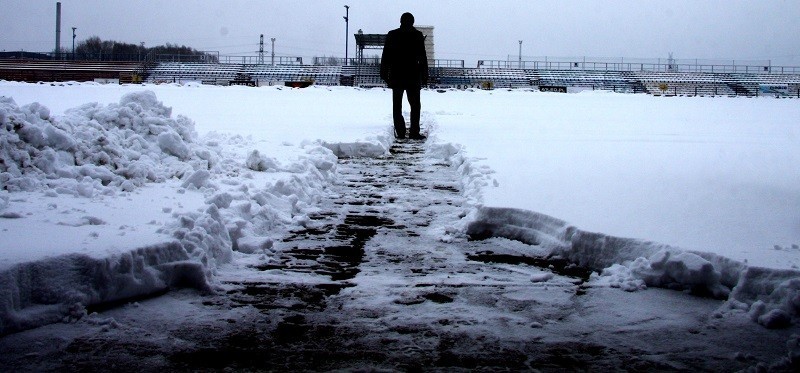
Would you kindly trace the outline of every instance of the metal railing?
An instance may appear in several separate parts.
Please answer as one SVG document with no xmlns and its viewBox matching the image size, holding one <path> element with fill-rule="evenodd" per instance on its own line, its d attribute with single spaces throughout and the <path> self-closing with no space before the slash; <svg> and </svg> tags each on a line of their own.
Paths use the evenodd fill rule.
<svg viewBox="0 0 800 373">
<path fill-rule="evenodd" d="M 436 59 L 431 62 L 429 60 L 429 67 L 444 68 L 464 68 L 465 64 L 464 65 L 464 60 L 458 60 L 440 59 Z"/>
<path fill-rule="evenodd" d="M 433 60 L 429 60 L 429 67 L 463 68 L 465 67 L 464 60 L 438 59 Z M 336 57 L 314 57 L 313 61 L 313 65 L 322 66 L 345 66 L 345 59 Z M 380 65 L 380 58 L 374 57 L 370 58 L 365 58 L 361 59 L 355 58 L 349 58 L 347 61 L 349 65 Z"/>
<path fill-rule="evenodd" d="M 219 56 L 219 63 L 226 64 L 260 65 L 303 65 L 303 57 L 287 56 L 266 56 L 265 57 L 248 55 L 246 56 L 224 55 Z"/>
<path fill-rule="evenodd" d="M 477 68 L 516 69 L 551 70 L 615 71 L 630 71 L 692 73 L 745 73 L 800 74 L 800 67 L 788 66 L 772 66 L 770 61 L 745 61 L 739 62 L 732 60 L 728 62 L 715 60 L 674 60 L 656 59 L 652 60 L 632 59 L 627 61 L 623 58 L 600 61 L 594 61 L 583 58 L 577 58 L 570 60 L 560 59 L 548 60 L 545 56 L 545 60 L 478 60 Z"/>
</svg>

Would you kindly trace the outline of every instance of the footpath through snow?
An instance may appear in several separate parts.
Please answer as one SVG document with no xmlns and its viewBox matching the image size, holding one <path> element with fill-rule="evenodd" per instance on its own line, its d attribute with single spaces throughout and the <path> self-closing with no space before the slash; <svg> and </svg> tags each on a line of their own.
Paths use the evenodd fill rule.
<svg viewBox="0 0 800 373">
<path fill-rule="evenodd" d="M 59 321 L 81 318 L 89 308 L 122 302 L 177 287 L 192 287 L 210 294 L 225 288 L 218 275 L 221 267 L 261 260 L 278 263 L 303 259 L 283 252 L 276 240 L 283 232 L 300 227 L 315 230 L 321 205 L 329 202 L 329 187 L 340 178 L 338 160 L 357 157 L 379 161 L 389 154 L 390 134 L 352 143 L 303 143 L 293 159 L 281 160 L 260 153 L 251 139 L 213 133 L 199 139 L 189 118 L 173 115 L 150 91 L 127 94 L 115 105 L 88 104 L 69 111 L 61 118 L 50 117 L 48 109 L 36 103 L 20 107 L 9 97 L 0 98 L 0 228 L 3 232 L 0 260 L 0 335 Z M 425 223 L 441 243 L 464 242 L 468 239 L 510 239 L 519 257 L 567 261 L 565 267 L 579 267 L 593 272 L 586 286 L 619 288 L 631 292 L 657 286 L 727 300 L 715 315 L 744 314 L 767 328 L 787 327 L 800 317 L 800 272 L 758 268 L 710 253 L 684 251 L 667 245 L 582 231 L 558 219 L 530 211 L 482 206 L 481 191 L 492 184 L 491 170 L 478 167 L 459 146 L 436 139 L 435 118 L 428 114 L 425 120 L 433 135 L 425 145 L 425 160 L 453 171 L 457 185 L 435 185 L 423 193 L 450 193 L 461 200 L 458 215 Z M 348 216 L 360 230 L 341 233 L 374 243 L 374 237 L 359 236 L 391 226 L 405 226 L 417 219 L 416 213 L 391 222 Z M 359 257 L 350 265 L 333 265 L 345 278 L 364 270 Z M 452 295 L 422 292 L 405 296 L 410 304 L 430 296 L 443 301 Z M 393 247 L 364 251 L 366 257 L 387 250 L 407 249 L 410 256 L 415 251 L 404 241 Z M 133 211 L 148 223 L 128 226 L 121 217 Z M 547 282 L 552 275 L 526 272 L 529 282 Z M 484 250 L 472 250 L 473 259 L 501 260 Z M 374 271 L 390 271 L 392 261 L 383 261 Z M 451 276 L 467 275 L 456 268 Z M 61 236 L 67 244 L 54 245 Z M 369 194 L 356 199 L 369 202 Z M 370 195 L 388 198 L 377 191 Z M 149 225 L 154 229 L 138 232 Z"/>
<path fill-rule="evenodd" d="M 563 259 L 548 257 L 548 246 L 500 238 L 466 239 L 456 223 L 472 210 L 462 192 L 458 169 L 436 158 L 427 157 L 422 142 L 403 142 L 392 145 L 389 156 L 338 159 L 336 176 L 304 221 L 250 255 L 243 255 L 218 270 L 216 293 L 200 297 L 190 292 L 178 292 L 85 316 L 75 323 L 53 325 L 5 337 L 0 346 L 7 353 L 0 358 L 2 366 L 40 371 L 122 366 L 137 370 L 190 370 L 214 368 L 244 370 L 292 370 L 381 369 L 400 370 L 507 369 L 670 370 L 728 370 L 770 364 L 777 369 L 791 366 L 784 344 L 789 331 L 772 332 L 749 321 L 744 312 L 732 313 L 718 309 L 719 302 L 674 291 L 657 289 L 629 294 L 593 281 L 589 272 Z"/>
</svg>

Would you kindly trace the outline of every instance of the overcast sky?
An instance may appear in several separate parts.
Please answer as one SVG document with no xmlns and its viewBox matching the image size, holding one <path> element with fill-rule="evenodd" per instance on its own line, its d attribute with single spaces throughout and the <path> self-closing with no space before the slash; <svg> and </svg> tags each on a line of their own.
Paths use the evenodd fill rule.
<svg viewBox="0 0 800 373">
<path fill-rule="evenodd" d="M 678 59 L 771 60 L 773 65 L 800 65 L 800 0 L 661 0 L 577 1 L 455 0 L 387 1 L 365 0 L 310 1 L 264 0 L 62 0 L 62 46 L 69 50 L 72 46 L 72 27 L 77 27 L 77 42 L 94 35 L 103 39 L 154 46 L 169 43 L 234 55 L 255 55 L 258 51 L 259 34 L 265 34 L 265 51 L 270 51 L 269 38 L 276 38 L 276 55 L 305 57 L 322 56 L 343 57 L 345 48 L 345 4 L 350 6 L 350 58 L 356 53 L 352 34 L 361 28 L 366 33 L 384 33 L 399 26 L 400 15 L 406 11 L 414 13 L 417 25 L 433 25 L 436 59 L 466 60 L 469 67 L 480 59 L 516 59 L 521 39 L 523 59 L 530 60 L 544 57 L 581 57 L 666 58 L 671 51 Z M 26 50 L 50 52 L 55 48 L 55 0 L 0 0 L 0 51 Z M 380 53 L 367 51 L 368 55 Z"/>
</svg>

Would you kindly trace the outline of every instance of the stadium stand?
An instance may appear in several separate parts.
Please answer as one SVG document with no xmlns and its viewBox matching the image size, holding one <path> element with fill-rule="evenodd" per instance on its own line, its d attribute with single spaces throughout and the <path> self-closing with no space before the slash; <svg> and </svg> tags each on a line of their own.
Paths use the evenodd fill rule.
<svg viewBox="0 0 800 373">
<path fill-rule="evenodd" d="M 311 82 L 318 85 L 339 85 L 343 67 L 339 66 L 309 65 L 245 65 L 242 69 L 243 73 L 248 75 L 260 85 L 271 85 L 280 82 Z"/>
<path fill-rule="evenodd" d="M 614 71 L 582 70 L 531 70 L 533 85 L 540 86 L 553 86 L 576 87 L 597 90 L 607 90 L 626 93 L 641 93 L 646 92 L 646 87 L 641 81 L 624 72 Z"/>
<path fill-rule="evenodd" d="M 432 67 L 429 72 L 429 84 L 436 87 L 457 87 L 468 86 L 473 84 L 465 74 L 465 69 L 461 68 L 445 67 Z"/>
<path fill-rule="evenodd" d="M 79 82 L 92 81 L 99 79 L 119 79 L 119 83 L 129 83 L 133 81 L 139 62 L 116 62 L 82 61 L 38 60 L 0 59 L 0 79 L 13 81 L 30 82 L 77 81 Z"/>
<path fill-rule="evenodd" d="M 384 87 L 385 83 L 380 77 L 380 66 L 376 64 L 356 64 L 342 67 L 342 75 L 353 77 L 353 85 L 361 87 Z"/>
<path fill-rule="evenodd" d="M 148 71 L 147 81 L 156 83 L 173 82 L 199 81 L 208 84 L 226 84 L 231 80 L 235 79 L 237 75 L 242 69 L 242 65 L 232 64 L 196 63 L 166 62 L 159 63 Z"/>
<path fill-rule="evenodd" d="M 270 85 L 286 82 L 310 82 L 321 85 L 338 85 L 343 70 L 340 66 L 276 65 L 238 64 L 193 63 L 168 62 L 160 63 L 149 71 L 148 81 L 156 83 L 163 82 L 175 82 L 198 81 L 207 84 L 227 85 L 239 76 L 249 76 L 258 85 Z"/>
<path fill-rule="evenodd" d="M 464 76 L 469 80 L 471 85 L 488 88 L 513 88 L 528 87 L 532 86 L 532 82 L 528 75 L 522 69 L 481 68 L 465 69 Z"/>
<path fill-rule="evenodd" d="M 631 76 L 640 81 L 645 85 L 647 93 L 658 95 L 680 95 L 691 96 L 704 95 L 715 96 L 719 95 L 736 96 L 757 96 L 760 84 L 789 84 L 789 91 L 797 92 L 800 81 L 800 75 L 788 74 L 725 73 L 714 73 L 694 72 L 690 73 L 670 72 L 630 72 Z"/>
<path fill-rule="evenodd" d="M 482 61 L 477 68 L 463 68 L 463 61 L 434 62 L 429 69 L 429 86 L 436 88 L 518 88 L 561 87 L 564 92 L 570 87 L 628 93 L 645 93 L 661 96 L 758 96 L 763 85 L 779 85 L 786 93 L 776 95 L 786 97 L 800 97 L 800 68 L 764 67 L 745 68 L 743 72 L 730 71 L 712 72 L 700 70 L 692 71 L 679 71 L 670 69 L 671 65 L 658 65 L 656 69 L 644 64 L 638 69 L 580 69 L 587 64 L 551 65 L 541 64 L 532 69 L 514 68 L 513 64 L 500 64 L 495 61 Z M 152 57 L 143 62 L 110 62 L 10 59 L 0 59 L 0 79 L 29 82 L 50 81 L 88 81 L 103 79 L 117 80 L 121 83 L 144 81 L 154 83 L 198 81 L 207 84 L 225 85 L 246 83 L 250 85 L 269 85 L 298 82 L 326 85 L 351 85 L 361 87 L 384 87 L 385 83 L 379 78 L 379 60 L 356 60 L 348 65 L 319 65 L 185 62 L 158 62 Z"/>
</svg>

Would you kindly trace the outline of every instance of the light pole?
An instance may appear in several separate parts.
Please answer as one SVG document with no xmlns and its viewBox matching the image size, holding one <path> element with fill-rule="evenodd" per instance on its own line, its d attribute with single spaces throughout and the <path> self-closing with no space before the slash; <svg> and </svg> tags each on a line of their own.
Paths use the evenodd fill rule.
<svg viewBox="0 0 800 373">
<path fill-rule="evenodd" d="M 346 30 L 345 37 L 346 41 L 345 58 L 345 65 L 348 65 L 349 40 L 349 5 L 344 5 L 344 6 L 346 10 L 346 15 L 343 17 L 346 23 Z"/>
<path fill-rule="evenodd" d="M 518 64 L 519 64 L 518 68 L 522 69 L 522 58 L 521 53 L 523 40 L 519 40 L 519 47 Z"/>
<path fill-rule="evenodd" d="M 274 66 L 275 64 L 275 44 L 276 38 L 272 37 L 274 38 L 271 38 L 271 65 Z"/>
<path fill-rule="evenodd" d="M 76 27 L 72 27 L 72 59 L 75 60 L 75 47 L 76 29 L 77 29 Z"/>
</svg>

